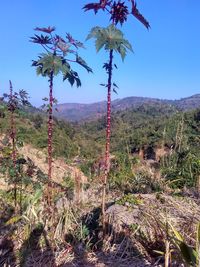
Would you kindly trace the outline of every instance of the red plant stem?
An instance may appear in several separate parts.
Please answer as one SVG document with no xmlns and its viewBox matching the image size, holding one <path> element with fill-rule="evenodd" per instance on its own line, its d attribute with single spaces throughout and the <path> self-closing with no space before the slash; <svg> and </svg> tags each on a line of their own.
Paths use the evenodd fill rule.
<svg viewBox="0 0 200 267">
<path fill-rule="evenodd" d="M 13 165 L 15 169 L 16 163 L 16 147 L 15 142 L 16 136 L 15 121 L 14 114 L 14 110 L 11 110 L 11 116 L 10 121 L 11 127 L 11 131 L 12 147 L 12 155 Z M 10 85 L 10 98 L 12 104 L 13 102 L 13 90 L 12 83 L 13 82 L 9 81 Z"/>
<path fill-rule="evenodd" d="M 109 59 L 108 76 L 108 80 L 107 89 L 108 87 L 107 96 L 107 117 L 106 136 L 106 143 L 105 162 L 105 168 L 103 185 L 102 202 L 102 209 L 103 229 L 105 232 L 105 202 L 106 194 L 107 180 L 109 171 L 110 159 L 110 144 L 111 126 L 111 91 L 112 81 L 113 55 L 113 51 L 111 48 L 109 55 Z"/>
<path fill-rule="evenodd" d="M 11 132 L 12 138 L 11 136 L 12 140 L 12 157 L 14 172 L 15 177 L 14 178 L 14 194 L 15 208 L 17 205 L 17 179 L 16 174 L 17 176 L 16 169 L 16 136 L 15 121 L 14 114 L 12 111 L 11 116 Z"/>
<path fill-rule="evenodd" d="M 17 189 L 16 172 L 16 132 L 15 123 L 14 110 L 11 109 L 10 124 L 11 130 L 10 134 L 12 142 L 12 156 L 13 166 L 15 174 L 14 183 L 14 204 L 16 208 L 17 202 Z M 13 88 L 12 83 L 13 82 L 9 81 L 10 87 L 10 101 L 12 106 L 13 100 Z"/>
<path fill-rule="evenodd" d="M 47 195 L 47 199 L 49 205 L 51 203 L 51 199 L 50 188 L 52 176 L 52 144 L 53 126 L 53 80 L 54 76 L 53 75 L 53 70 L 50 75 L 49 83 L 50 81 L 49 90 L 49 103 L 48 120 L 48 182 Z"/>
</svg>

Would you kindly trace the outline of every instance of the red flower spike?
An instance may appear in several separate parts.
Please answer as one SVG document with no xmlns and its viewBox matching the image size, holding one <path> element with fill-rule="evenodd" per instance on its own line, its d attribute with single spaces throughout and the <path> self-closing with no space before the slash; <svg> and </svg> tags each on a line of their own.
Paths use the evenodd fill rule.
<svg viewBox="0 0 200 267">
<path fill-rule="evenodd" d="M 139 11 L 137 8 L 136 1 L 134 0 L 127 0 L 130 1 L 132 5 L 130 13 L 128 10 L 128 6 L 124 3 L 127 1 L 122 2 L 119 0 L 117 2 L 113 0 L 107 1 L 109 0 L 101 0 L 97 3 L 91 3 L 87 4 L 83 7 L 84 11 L 94 10 L 95 14 L 97 14 L 97 13 L 100 9 L 104 11 L 106 10 L 111 15 L 110 20 L 115 24 L 120 23 L 121 25 L 126 21 L 129 14 L 131 14 L 137 19 L 148 29 L 150 28 L 150 24 L 149 23 L 143 16 Z"/>
<path fill-rule="evenodd" d="M 129 13 L 128 10 L 128 8 L 123 1 L 122 4 L 119 0 L 117 3 L 114 1 L 111 11 L 111 16 L 110 20 L 112 20 L 116 25 L 119 21 L 121 25 L 127 20 L 127 17 Z"/>
</svg>

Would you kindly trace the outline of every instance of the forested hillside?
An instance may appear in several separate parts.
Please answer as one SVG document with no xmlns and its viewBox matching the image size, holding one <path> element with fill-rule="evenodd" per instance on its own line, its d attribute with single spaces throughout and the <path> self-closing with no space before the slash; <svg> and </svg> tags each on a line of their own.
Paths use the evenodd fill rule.
<svg viewBox="0 0 200 267">
<path fill-rule="evenodd" d="M 117 160 L 128 157 L 137 158 L 146 161 L 151 160 L 159 162 L 165 161 L 165 157 L 176 157 L 180 157 L 181 166 L 177 166 L 177 173 L 184 165 L 186 160 L 191 156 L 191 160 L 198 161 L 200 140 L 199 138 L 200 124 L 200 110 L 196 110 L 185 112 L 179 111 L 165 104 L 146 104 L 134 109 L 127 109 L 122 111 L 118 111 L 113 114 L 111 125 L 113 130 L 111 137 L 111 155 Z M 106 120 L 104 116 L 99 119 L 79 124 L 72 124 L 65 121 L 54 118 L 54 124 L 55 128 L 53 136 L 53 143 L 54 147 L 53 154 L 54 157 L 62 157 L 67 162 L 78 164 L 87 175 L 91 174 L 95 162 L 103 158 L 104 152 L 105 126 Z M 34 113 L 29 111 L 33 109 L 23 109 L 17 113 L 17 143 L 20 147 L 24 144 L 30 144 L 34 147 L 46 151 L 47 141 L 46 130 L 47 115 L 43 112 Z M 2 111 L 1 135 L 9 133 L 9 115 L 7 111 Z M 157 155 L 157 151 L 162 155 Z M 192 184 L 195 186 L 195 180 Z M 160 165 L 159 168 L 164 167 Z"/>
<path fill-rule="evenodd" d="M 159 99 L 155 98 L 139 97 L 129 97 L 121 99 L 117 99 L 112 102 L 112 108 L 113 112 L 121 111 L 123 110 L 133 108 L 131 109 L 137 108 L 143 105 L 154 105 L 152 106 L 168 105 L 168 109 L 186 111 L 192 110 L 200 106 L 200 95 L 197 94 L 192 96 L 176 100 Z M 89 120 L 94 120 L 106 114 L 106 101 L 89 104 L 68 103 L 64 104 L 58 104 L 56 107 L 59 112 L 55 115 L 59 118 L 69 121 L 77 121 L 79 122 Z"/>
</svg>

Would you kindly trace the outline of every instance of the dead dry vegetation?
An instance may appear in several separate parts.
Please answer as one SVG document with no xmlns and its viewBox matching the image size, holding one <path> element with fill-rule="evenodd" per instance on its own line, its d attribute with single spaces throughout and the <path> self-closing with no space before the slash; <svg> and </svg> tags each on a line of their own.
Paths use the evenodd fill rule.
<svg viewBox="0 0 200 267">
<path fill-rule="evenodd" d="M 72 201 L 70 202 L 63 198 L 56 202 L 56 207 L 54 210 L 54 216 L 51 216 L 44 221 L 44 216 L 45 208 L 42 203 L 38 204 L 32 204 L 21 217 L 12 216 L 12 208 L 1 200 L 1 235 L 0 240 L 1 266 L 94 266 L 164 266 L 164 261 L 166 250 L 166 243 L 169 242 L 169 252 L 172 258 L 171 266 L 188 266 L 186 265 L 181 265 L 181 259 L 175 248 L 173 238 L 170 237 L 173 233 L 171 225 L 184 234 L 184 238 L 190 246 L 195 246 L 195 239 L 196 225 L 200 218 L 199 200 L 188 197 L 173 197 L 165 194 L 159 195 L 141 194 L 143 195 L 132 195 L 133 202 L 125 200 L 121 198 L 110 204 L 106 211 L 107 233 L 103 242 L 99 215 L 100 211 L 98 204 L 95 208 L 95 202 L 91 207 L 91 202 L 79 203 Z"/>
<path fill-rule="evenodd" d="M 55 185 L 53 189 L 53 207 L 47 207 L 42 197 L 42 190 L 33 191 L 29 188 L 29 194 L 23 198 L 23 213 L 16 215 L 8 192 L 6 196 L 1 189 L 0 204 L 0 265 L 5 267 L 12 266 L 45 266 L 49 267 L 58 266 L 83 266 L 87 267 L 94 266 L 98 267 L 111 266 L 166 266 L 166 257 L 168 257 L 169 266 L 187 266 L 181 257 L 174 239 L 175 230 L 182 234 L 186 244 L 195 247 L 196 241 L 196 227 L 200 219 L 199 199 L 190 192 L 169 194 L 164 193 L 144 194 L 123 194 L 117 191 L 110 191 L 107 196 L 106 221 L 106 234 L 103 238 L 101 220 L 101 192 L 101 180 L 97 179 L 87 187 L 88 182 L 86 177 L 76 167 L 67 165 L 61 159 L 54 159 L 53 164 L 53 174 Z M 47 170 L 46 154 L 26 144 L 19 152 L 23 154 L 26 159 L 30 159 L 45 174 Z M 74 180 L 73 192 L 71 197 L 60 187 L 66 174 Z"/>
</svg>

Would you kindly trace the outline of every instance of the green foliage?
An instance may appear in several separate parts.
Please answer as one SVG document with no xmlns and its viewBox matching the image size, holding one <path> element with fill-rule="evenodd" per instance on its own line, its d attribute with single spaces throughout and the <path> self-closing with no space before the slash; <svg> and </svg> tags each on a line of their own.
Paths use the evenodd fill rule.
<svg viewBox="0 0 200 267">
<path fill-rule="evenodd" d="M 200 164 L 199 155 L 196 155 L 189 150 L 185 150 L 187 151 L 183 151 L 175 153 L 174 153 L 166 158 L 163 164 L 162 172 L 168 184 L 171 188 L 183 188 L 184 186 L 189 187 L 195 187 L 200 171 Z"/>
<path fill-rule="evenodd" d="M 32 194 L 26 195 L 23 202 L 23 213 L 22 217 L 29 229 L 31 229 L 37 225 L 40 227 L 42 222 L 41 213 L 42 208 L 41 205 L 41 201 L 43 193 L 43 191 L 42 189 L 38 189 Z"/>
<path fill-rule="evenodd" d="M 85 163 L 85 161 L 81 163 L 79 167 L 80 169 L 87 177 L 92 178 L 91 175 L 91 169 L 93 164 L 93 160 L 90 160 L 86 161 Z"/>
<path fill-rule="evenodd" d="M 75 228 L 74 237 L 75 237 L 77 241 L 86 242 L 88 239 L 89 234 L 89 230 L 86 225 L 85 225 L 81 223 L 79 224 L 78 225 L 76 229 Z"/>
<path fill-rule="evenodd" d="M 200 246 L 200 223 L 198 223 L 197 226 L 196 244 L 196 248 L 192 247 L 193 246 L 188 245 L 182 236 L 173 226 L 174 225 L 169 224 L 171 228 L 172 231 L 171 238 L 174 243 L 178 249 L 180 253 L 182 259 L 185 263 L 186 265 L 191 266 L 198 267 L 200 262 L 199 250 Z"/>
<path fill-rule="evenodd" d="M 111 122 L 112 132 L 111 154 L 115 155 L 118 167 L 110 171 L 109 183 L 111 188 L 118 188 L 125 189 L 127 184 L 127 188 L 137 190 L 132 192 L 144 192 L 161 190 L 159 183 L 152 183 L 148 173 L 142 172 L 133 173 L 130 165 L 134 166 L 135 162 L 130 162 L 127 156 L 128 154 L 132 157 L 137 156 L 140 149 L 146 150 L 150 147 L 153 153 L 158 148 L 162 148 L 167 152 L 164 156 L 160 158 L 159 167 L 163 178 L 165 176 L 166 184 L 172 188 L 195 187 L 200 172 L 199 167 L 200 152 L 199 151 L 200 141 L 199 137 L 200 127 L 199 110 L 187 112 L 174 112 L 174 108 L 171 109 L 167 106 L 162 104 L 158 105 L 154 105 L 150 104 L 141 106 L 136 109 L 129 109 L 124 111 L 120 111 L 113 114 Z M 86 123 L 81 127 L 84 131 L 84 138 L 93 143 L 97 147 L 98 144 L 103 150 L 104 138 L 105 117 L 92 122 Z M 153 155 L 146 159 L 156 160 Z"/>
<path fill-rule="evenodd" d="M 134 205 L 139 205 L 143 203 L 142 199 L 139 198 L 134 196 L 134 195 L 129 193 L 129 194 L 124 195 L 122 198 L 116 201 L 116 204 L 123 205 L 125 205 L 130 204 L 131 206 Z"/>
<path fill-rule="evenodd" d="M 129 226 L 129 227 L 132 233 L 135 233 L 137 230 L 138 232 L 138 230 L 140 227 L 141 226 L 136 223 L 134 223 Z"/>
<path fill-rule="evenodd" d="M 75 185 L 74 180 L 69 174 L 67 177 L 66 175 L 63 179 L 62 185 L 64 186 L 70 190 L 72 190 L 73 192 Z"/>
<path fill-rule="evenodd" d="M 38 75 L 49 76 L 52 71 L 54 75 L 58 75 L 59 72 L 66 73 L 69 71 L 69 64 L 66 62 L 62 60 L 64 59 L 60 56 L 56 56 L 50 53 L 46 54 L 45 53 L 41 54 L 38 61 L 37 62 L 37 73 Z"/>
<path fill-rule="evenodd" d="M 134 175 L 131 167 L 134 160 L 135 159 L 130 159 L 128 155 L 127 154 L 119 153 L 118 153 L 111 163 L 111 169 L 109 173 L 109 180 L 108 178 L 109 185 L 111 189 L 119 189 L 123 191 L 131 191 L 133 179 L 134 179 Z"/>
<path fill-rule="evenodd" d="M 63 81 L 67 79 L 72 86 L 73 86 L 75 82 L 77 87 L 81 86 L 81 82 L 79 76 L 77 72 L 73 70 L 70 64 L 72 62 L 79 64 L 89 72 L 92 72 L 92 70 L 82 58 L 78 55 L 77 51 L 71 49 L 72 46 L 78 50 L 78 48 L 84 48 L 82 43 L 72 38 L 71 34 L 67 34 L 65 39 L 56 34 L 52 35 L 56 28 L 50 27 L 51 31 L 46 28 L 36 28 L 35 31 L 41 31 L 47 35 L 36 35 L 30 38 L 32 42 L 40 45 L 44 48 L 45 52 L 40 55 L 37 60 L 33 60 L 32 66 L 36 67 L 36 73 L 43 76 L 52 77 L 56 76 L 60 73 L 63 77 Z M 77 58 L 73 59 L 66 58 L 66 56 L 75 56 Z"/>
<path fill-rule="evenodd" d="M 91 29 L 91 31 L 87 37 L 87 40 L 93 38 L 95 38 L 96 39 L 95 44 L 97 52 L 103 48 L 104 46 L 105 50 L 113 50 L 121 55 L 122 60 L 124 60 L 125 57 L 127 52 L 127 49 L 131 51 L 132 51 L 132 47 L 128 40 L 124 39 L 124 37 L 123 33 L 112 24 L 106 28 L 102 28 L 97 26 Z"/>
<path fill-rule="evenodd" d="M 76 62 L 87 70 L 88 72 L 92 72 L 92 70 L 87 64 L 85 61 L 86 60 L 84 60 L 78 55 L 76 55 Z"/>
<path fill-rule="evenodd" d="M 21 216 L 17 215 L 13 217 L 8 220 L 5 224 L 6 226 L 15 224 L 16 223 L 21 219 Z"/>
<path fill-rule="evenodd" d="M 171 146 L 173 153 L 166 154 L 160 161 L 160 167 L 162 172 L 162 176 L 165 177 L 168 186 L 172 188 L 194 187 L 198 178 L 200 153 L 198 147 L 200 143 L 199 137 L 200 121 L 198 116 L 199 110 L 185 113 L 184 116 L 184 124 L 181 141 L 176 141 L 177 129 L 179 124 L 182 120 L 183 113 L 179 113 L 175 114 L 169 111 L 167 107 L 162 105 L 153 107 L 150 105 L 131 110 L 121 111 L 114 114 L 111 122 L 113 129 L 112 133 L 111 154 L 115 156 L 113 168 L 111 168 L 109 179 L 109 185 L 111 189 L 119 189 L 123 191 L 136 192 L 146 192 L 159 191 L 159 184 L 155 184 L 146 172 L 133 172 L 131 168 L 138 164 L 137 151 L 141 148 L 150 146 L 155 149 L 163 144 L 170 151 Z M 103 117 L 95 121 L 89 122 L 82 125 L 74 125 L 55 119 L 54 122 L 55 127 L 53 137 L 55 157 L 63 157 L 68 161 L 72 161 L 79 154 L 81 168 L 85 174 L 90 175 L 91 171 L 92 162 L 103 154 L 104 149 L 105 123 L 105 118 Z M 34 113 L 31 109 L 31 114 L 27 111 L 22 115 L 17 113 L 16 120 L 17 130 L 16 137 L 18 141 L 25 143 L 29 143 L 38 148 L 46 148 L 47 142 L 47 128 L 46 124 L 47 118 L 45 113 Z M 9 127 L 9 115 L 5 109 L 5 119 L 1 119 L 0 129 L 2 133 L 6 133 Z M 11 150 L 9 146 L 5 145 L 3 150 L 4 158 L 9 158 L 11 154 Z M 1 169 L 5 171 L 4 165 L 1 164 Z M 176 142 L 178 142 L 178 146 L 174 149 Z M 3 142 L 7 143 L 6 138 Z"/>
<path fill-rule="evenodd" d="M 156 146 L 162 144 L 163 135 L 163 131 L 166 125 L 169 121 L 169 117 L 173 115 L 173 108 L 171 111 L 164 105 L 157 105 L 153 107 L 152 105 L 144 105 L 134 109 L 130 109 L 123 111 L 119 111 L 113 114 L 111 120 L 112 133 L 111 134 L 112 141 L 111 146 L 111 153 L 115 154 L 118 152 L 127 153 L 127 147 L 131 154 L 138 149 L 149 145 Z M 103 145 L 104 139 L 105 125 L 106 119 L 103 117 L 95 121 L 85 123 L 81 128 L 86 132 L 87 139 L 91 138 L 96 146 L 97 143 Z M 170 136 L 166 143 L 170 145 L 172 141 Z M 174 127 L 171 129 L 174 130 Z M 172 135 L 174 136 L 174 132 Z M 167 134 L 168 137 L 168 131 Z"/>
<path fill-rule="evenodd" d="M 41 128 L 43 123 L 44 123 L 44 119 L 43 118 L 40 114 L 36 114 L 33 118 L 32 120 L 34 124 L 34 126 L 36 129 L 40 129 Z"/>
<path fill-rule="evenodd" d="M 51 74 L 51 73 L 56 76 L 60 73 L 63 75 L 63 80 L 65 80 L 67 79 L 72 86 L 73 86 L 75 82 L 77 87 L 81 86 L 81 82 L 77 72 L 73 71 L 70 66 L 68 62 L 61 56 L 59 56 L 49 53 L 48 54 L 42 53 L 38 60 L 33 62 L 33 66 L 36 66 L 36 71 L 37 75 L 48 76 L 48 78 Z M 84 66 L 87 67 L 86 62 Z M 88 66 L 88 70 L 90 69 Z"/>
<path fill-rule="evenodd" d="M 109 186 L 111 190 L 115 189 L 119 190 L 123 192 L 140 193 L 149 193 L 162 190 L 161 189 L 161 185 L 160 187 L 159 181 L 154 181 L 148 172 L 144 170 L 140 170 L 134 171 L 134 167 L 136 167 L 140 165 L 140 161 L 138 157 L 134 156 L 131 156 L 131 154 L 124 153 L 120 153 L 118 152 L 115 157 L 116 158 L 111 161 L 111 169 L 109 175 Z"/>
</svg>

